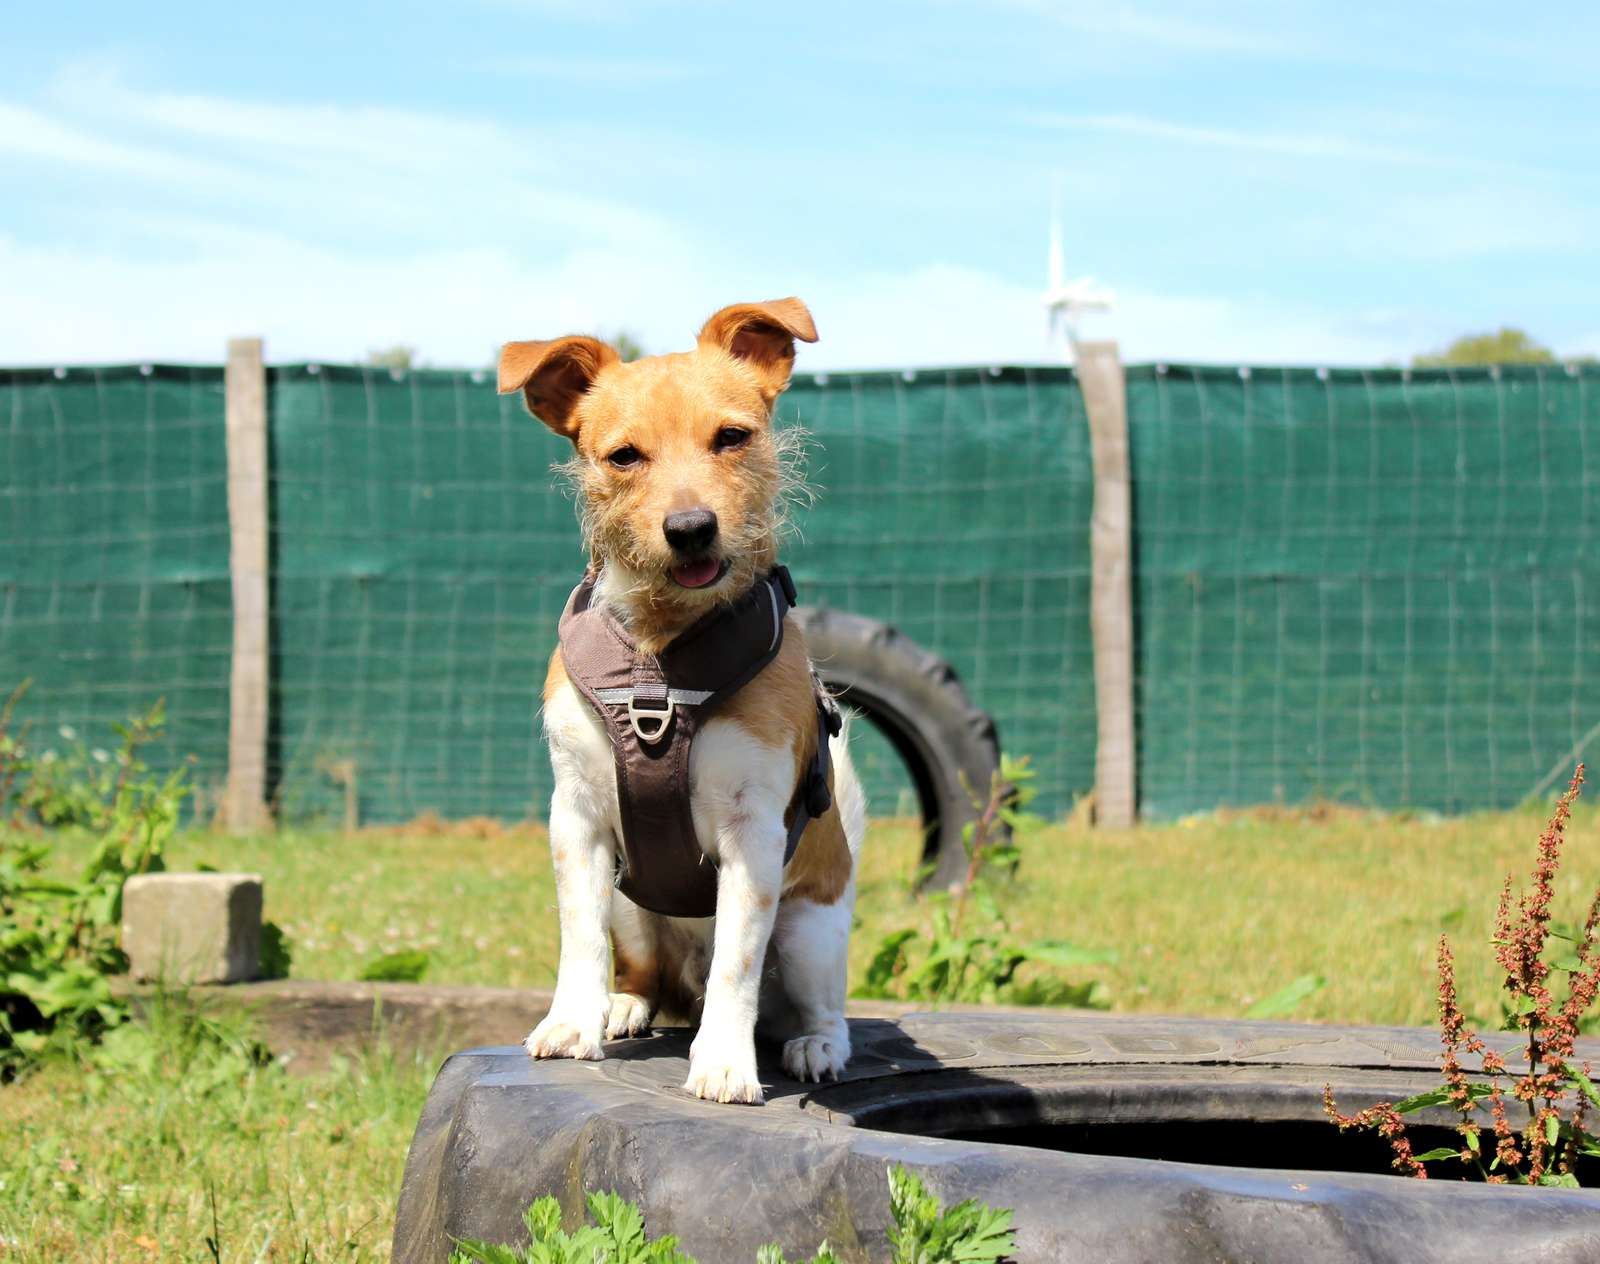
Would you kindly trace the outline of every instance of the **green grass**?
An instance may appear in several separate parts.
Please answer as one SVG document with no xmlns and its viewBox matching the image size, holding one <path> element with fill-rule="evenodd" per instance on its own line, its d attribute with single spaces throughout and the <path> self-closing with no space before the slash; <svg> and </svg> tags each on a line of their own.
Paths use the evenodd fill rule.
<svg viewBox="0 0 1600 1264">
<path fill-rule="evenodd" d="M 317 1077 L 298 1078 L 196 1041 L 175 1009 L 155 1018 L 156 1038 L 145 1057 L 117 1067 L 60 1059 L 0 1090 L 0 1260 L 34 1263 L 120 1261 L 348 1261 L 355 1264 L 388 1259 L 394 1208 L 405 1152 L 437 1060 L 397 1061 L 380 1047 Z"/>
<path fill-rule="evenodd" d="M 1479 1016 L 1497 1015 L 1499 982 L 1487 944 L 1500 882 L 1509 870 L 1525 877 L 1544 818 L 1537 812 L 1486 814 L 1444 821 L 1341 811 L 1240 813 L 1114 833 L 1056 824 L 1027 839 L 1020 876 L 998 886 L 1017 938 L 1062 937 L 1085 947 L 1117 949 L 1117 963 L 1081 969 L 1075 977 L 1102 979 L 1116 1010 L 1235 1017 L 1302 974 L 1321 974 L 1329 980 L 1293 1017 L 1318 1022 L 1429 1024 L 1434 1021 L 1433 959 L 1440 930 L 1448 930 L 1457 946 L 1462 1003 Z M 296 977 L 346 980 L 381 953 L 415 946 L 430 952 L 429 982 L 551 986 L 558 954 L 554 890 L 543 833 L 470 824 L 345 835 L 291 831 L 257 840 L 185 834 L 169 858 L 174 868 L 199 862 L 264 874 L 267 916 L 282 925 L 292 943 Z M 878 821 L 864 846 L 851 971 L 858 980 L 880 935 L 922 921 L 926 910 L 909 892 L 918 836 L 909 825 Z M 1573 819 L 1556 916 L 1579 920 L 1600 877 L 1600 815 L 1583 809 Z"/>
<path fill-rule="evenodd" d="M 1498 1014 L 1498 982 L 1486 943 L 1503 874 L 1526 875 L 1543 818 L 1531 811 L 1434 822 L 1334 811 L 1308 814 L 1248 813 L 1106 834 L 1062 824 L 1028 839 L 1020 877 L 999 887 L 1018 937 L 1058 937 L 1119 951 L 1119 961 L 1075 973 L 1105 981 L 1115 1010 L 1234 1016 L 1303 973 L 1323 974 L 1329 981 L 1294 1013 L 1296 1020 L 1428 1024 L 1434 1020 L 1432 959 L 1441 928 L 1456 941 L 1462 1002 L 1485 1019 Z M 183 1061 L 181 1034 L 174 1055 L 115 1074 L 58 1063 L 0 1092 L 0 1261 L 211 1260 L 213 1194 L 222 1261 L 384 1260 L 402 1162 L 434 1063 L 396 1064 L 378 1054 L 325 1075 L 294 1079 L 270 1067 L 218 1075 Z M 557 944 L 552 881 L 542 834 L 477 825 L 339 834 L 290 831 L 261 839 L 185 834 L 168 855 L 174 869 L 201 862 L 265 875 L 268 915 L 288 932 L 298 978 L 353 978 L 372 957 L 401 948 L 427 948 L 430 981 L 531 986 L 553 983 Z M 865 846 L 852 966 L 858 979 L 878 936 L 926 915 L 907 890 L 918 841 L 912 827 L 879 822 Z M 1557 918 L 1579 919 L 1600 874 L 1600 816 L 1584 810 L 1574 819 L 1557 899 Z"/>
</svg>

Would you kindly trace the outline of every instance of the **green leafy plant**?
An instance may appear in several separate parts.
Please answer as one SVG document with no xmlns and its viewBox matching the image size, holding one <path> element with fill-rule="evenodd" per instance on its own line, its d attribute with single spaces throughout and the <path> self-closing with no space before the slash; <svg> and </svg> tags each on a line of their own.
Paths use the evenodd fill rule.
<svg viewBox="0 0 1600 1264">
<path fill-rule="evenodd" d="M 20 737 L 12 733 L 13 719 L 16 705 L 31 685 L 31 680 L 24 680 L 11 694 L 0 708 L 0 826 L 15 820 L 19 799 L 18 782 L 29 770 L 30 762 Z"/>
<path fill-rule="evenodd" d="M 139 748 L 158 737 L 163 720 L 160 703 L 146 716 L 112 728 L 121 741 L 113 750 L 89 745 L 73 726 L 61 725 L 56 731 L 61 743 L 42 747 L 10 732 L 15 707 L 32 683 L 24 680 L 0 710 L 0 806 L 13 821 L 31 821 L 47 827 L 77 827 L 100 832 L 110 827 L 117 797 L 126 782 L 149 771 L 139 758 Z"/>
<path fill-rule="evenodd" d="M 975 1199 L 964 1200 L 946 1211 L 928 1192 L 919 1178 L 898 1165 L 889 1169 L 890 1205 L 895 1227 L 889 1234 L 895 1264 L 943 1264 L 947 1261 L 991 1262 L 1000 1260 L 1015 1251 L 1015 1237 L 1010 1209 L 992 1209 Z"/>
<path fill-rule="evenodd" d="M 521 1249 L 469 1240 L 460 1241 L 451 1257 L 452 1264 L 694 1264 L 690 1258 L 677 1250 L 677 1238 L 666 1236 L 651 1240 L 646 1237 L 643 1217 L 637 1206 L 610 1192 L 589 1193 L 585 1202 L 592 1222 L 569 1234 L 561 1228 L 561 1206 L 554 1197 L 542 1197 L 530 1205 L 523 1216 L 530 1235 L 530 1244 Z"/>
<path fill-rule="evenodd" d="M 1492 944 L 1505 975 L 1507 1029 L 1522 1033 L 1512 1061 L 1526 1064 L 1513 1072 L 1506 1055 L 1492 1048 L 1470 1028 L 1457 999 L 1453 956 L 1447 934 L 1440 937 L 1437 960 L 1444 1085 L 1396 1103 L 1380 1102 L 1351 1116 L 1338 1112 L 1330 1086 L 1324 1086 L 1324 1110 L 1341 1129 L 1373 1129 L 1390 1142 L 1395 1170 L 1421 1179 L 1430 1175 L 1428 1164 L 1442 1164 L 1492 1183 L 1577 1186 L 1577 1160 L 1600 1156 L 1600 1138 L 1586 1126 L 1588 1111 L 1600 1105 L 1589 1062 L 1574 1063 L 1575 1041 L 1583 1019 L 1600 992 L 1600 890 L 1595 891 L 1583 929 L 1566 934 L 1551 923 L 1550 911 L 1566 825 L 1585 776 L 1581 763 L 1540 839 L 1530 887 L 1513 898 L 1513 877 L 1506 876 L 1498 906 Z M 1407 1133 L 1407 1116 L 1439 1106 L 1457 1111 L 1460 1145 L 1415 1153 Z M 1461 1063 L 1464 1056 L 1476 1056 L 1484 1079 L 1474 1079 Z M 1564 995 L 1558 998 L 1557 975 L 1565 978 Z M 1525 1121 L 1513 1125 L 1513 1114 L 1525 1114 Z"/>
<path fill-rule="evenodd" d="M 185 993 L 157 987 L 139 1001 L 138 1022 L 125 1022 L 105 1032 L 93 1053 L 91 1074 L 132 1079 L 141 1083 L 164 1077 L 181 1079 L 191 1100 L 229 1092 L 243 1077 L 272 1063 L 271 1053 L 255 1035 L 247 1017 L 231 1012 L 208 1013 L 200 1009 Z"/>
<path fill-rule="evenodd" d="M 108 978 L 127 968 L 119 943 L 123 883 L 131 876 L 163 868 L 163 850 L 177 828 L 182 801 L 189 792 L 183 767 L 164 777 L 153 773 L 140 757 L 140 749 L 159 734 L 165 713 L 159 701 L 145 716 L 115 727 L 121 745 L 105 762 L 116 771 L 110 781 L 93 780 L 91 792 L 102 797 L 90 807 L 71 797 L 72 810 L 98 835 L 88 860 L 75 878 L 54 877 L 54 838 L 11 830 L 0 831 L 0 1073 L 9 1074 L 47 1049 L 94 1037 L 127 1021 L 129 1006 L 112 994 Z M 0 788 L 11 801 L 0 800 L 0 815 L 12 815 L 20 801 L 42 820 L 50 820 L 62 782 L 47 774 L 48 792 L 36 789 L 40 764 L 10 732 L 11 707 L 0 713 Z"/>
<path fill-rule="evenodd" d="M 292 968 L 293 950 L 291 942 L 281 926 L 275 922 L 268 920 L 262 922 L 260 977 L 266 979 L 280 979 L 289 977 Z"/>
<path fill-rule="evenodd" d="M 120 771 L 105 748 L 90 748 L 72 727 L 63 724 L 57 731 L 64 744 L 59 750 L 53 746 L 32 757 L 28 769 L 28 778 L 21 800 L 23 808 L 43 825 L 51 827 L 78 826 L 88 829 L 104 829 L 106 822 L 106 802 L 112 798 Z"/>
<path fill-rule="evenodd" d="M 676 1237 L 647 1238 L 643 1217 L 637 1206 L 608 1191 L 588 1194 L 586 1204 L 591 1222 L 569 1234 L 561 1228 L 562 1208 L 554 1197 L 538 1198 L 523 1215 L 531 1241 L 520 1249 L 473 1240 L 458 1240 L 450 1264 L 695 1264 L 694 1259 L 679 1250 Z M 893 1264 L 993 1264 L 1016 1250 L 1010 1210 L 995 1210 L 970 1198 L 945 1211 L 916 1176 L 897 1166 L 889 1168 L 890 1212 L 895 1225 L 889 1232 Z M 770 1243 L 757 1251 L 756 1264 L 790 1264 L 780 1246 Z M 825 1241 L 807 1264 L 841 1264 Z"/>
<path fill-rule="evenodd" d="M 1285 1017 L 1296 1010 L 1326 985 L 1326 977 L 1312 972 L 1298 976 L 1282 988 L 1258 1001 L 1247 1009 L 1244 1016 L 1248 1019 L 1267 1019 Z"/>
<path fill-rule="evenodd" d="M 936 892 L 929 896 L 932 927 L 926 942 L 918 929 L 899 929 L 881 938 L 857 995 L 933 1002 L 1052 1004 L 1104 1007 L 1107 1003 L 1104 986 L 1097 982 L 1075 984 L 1053 974 L 1019 981 L 1017 971 L 1027 963 L 1058 969 L 1115 961 L 1113 951 L 1084 949 L 1060 939 L 1024 941 L 1013 936 L 994 888 L 997 873 L 1013 880 L 1021 858 L 1022 840 L 1043 822 L 1026 808 L 1035 795 L 1034 772 L 1026 758 L 1003 757 L 984 799 L 973 798 L 979 816 L 965 827 L 962 839 L 968 863 L 964 881 L 952 892 Z"/>
<path fill-rule="evenodd" d="M 364 965 L 357 978 L 362 981 L 397 982 L 416 982 L 422 979 L 430 963 L 430 954 L 423 950 L 410 949 L 392 952 L 373 958 Z"/>
</svg>

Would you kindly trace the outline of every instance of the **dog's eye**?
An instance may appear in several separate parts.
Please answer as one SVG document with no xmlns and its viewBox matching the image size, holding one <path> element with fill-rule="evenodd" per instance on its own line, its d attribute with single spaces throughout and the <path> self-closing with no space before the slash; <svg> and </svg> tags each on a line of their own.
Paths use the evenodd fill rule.
<svg viewBox="0 0 1600 1264">
<path fill-rule="evenodd" d="M 718 430 L 714 440 L 714 451 L 721 452 L 743 446 L 751 436 L 751 431 L 740 427 L 728 426 Z"/>
<path fill-rule="evenodd" d="M 636 448 L 630 445 L 625 445 L 609 454 L 606 459 L 613 466 L 619 468 L 627 468 L 640 462 L 643 458 L 642 453 Z"/>
</svg>

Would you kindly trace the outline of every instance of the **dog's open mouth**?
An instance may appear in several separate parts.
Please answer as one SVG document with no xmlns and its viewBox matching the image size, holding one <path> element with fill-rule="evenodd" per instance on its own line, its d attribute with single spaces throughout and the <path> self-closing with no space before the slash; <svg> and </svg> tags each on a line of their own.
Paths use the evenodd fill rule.
<svg viewBox="0 0 1600 1264">
<path fill-rule="evenodd" d="M 726 563 L 710 556 L 696 561 L 679 564 L 671 568 L 671 575 L 675 582 L 683 587 L 693 589 L 703 588 L 713 584 L 723 576 L 727 568 Z"/>
</svg>

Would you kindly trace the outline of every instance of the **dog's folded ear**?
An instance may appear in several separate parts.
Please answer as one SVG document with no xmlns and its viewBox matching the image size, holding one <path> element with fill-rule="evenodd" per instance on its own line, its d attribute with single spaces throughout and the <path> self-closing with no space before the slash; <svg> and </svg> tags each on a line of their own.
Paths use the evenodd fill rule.
<svg viewBox="0 0 1600 1264">
<path fill-rule="evenodd" d="M 795 357 L 795 339 L 815 343 L 817 336 L 811 313 L 799 298 L 790 297 L 766 302 L 737 304 L 722 309 L 709 318 L 697 337 L 702 346 L 716 346 L 745 362 L 756 374 L 769 404 L 788 384 Z"/>
<path fill-rule="evenodd" d="M 570 336 L 548 341 L 508 342 L 501 349 L 498 373 L 498 390 L 502 395 L 522 389 L 529 411 L 556 432 L 576 442 L 578 428 L 573 416 L 577 404 L 603 368 L 621 359 L 613 347 L 588 336 Z"/>
</svg>

